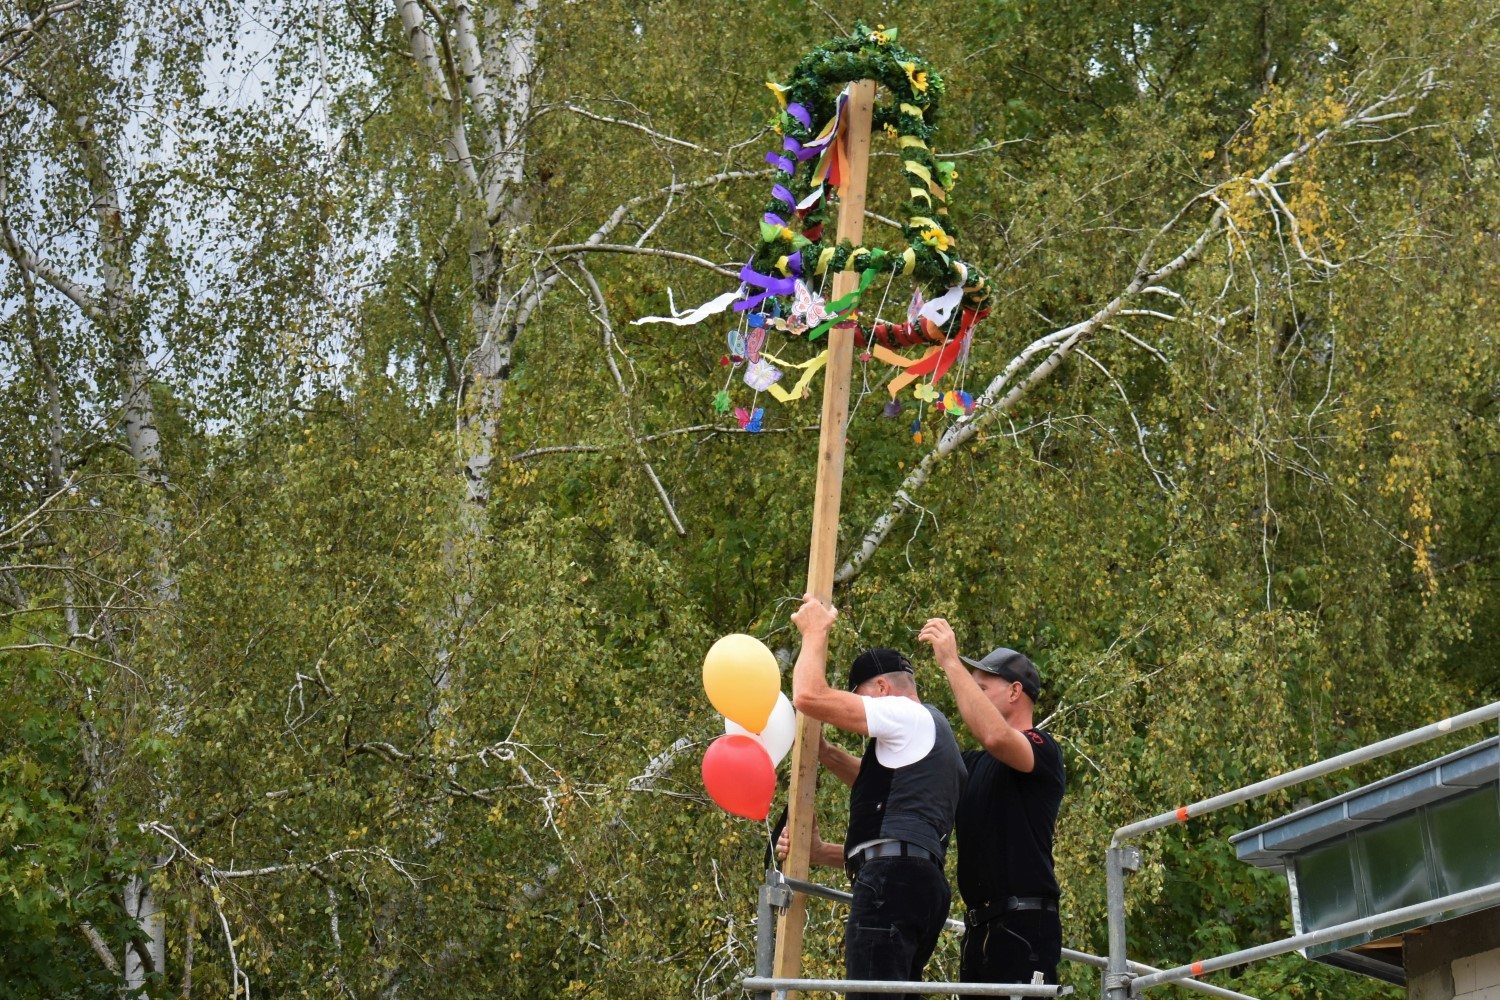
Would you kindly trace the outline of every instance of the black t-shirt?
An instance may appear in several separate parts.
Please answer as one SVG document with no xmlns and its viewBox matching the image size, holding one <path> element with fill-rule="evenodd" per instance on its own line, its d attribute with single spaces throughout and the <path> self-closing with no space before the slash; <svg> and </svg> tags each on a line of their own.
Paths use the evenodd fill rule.
<svg viewBox="0 0 1500 1000">
<path fill-rule="evenodd" d="M 1009 896 L 1058 898 L 1059 889 L 1054 872 L 1052 851 L 1055 825 L 1066 782 L 1061 752 L 1055 740 L 1041 729 L 1024 730 L 1033 747 L 1034 767 L 1030 773 L 1018 772 L 981 749 L 965 751 L 963 757 L 970 776 L 960 800 L 956 824 L 958 858 L 957 883 L 964 902 L 971 909 L 998 904 Z"/>
</svg>

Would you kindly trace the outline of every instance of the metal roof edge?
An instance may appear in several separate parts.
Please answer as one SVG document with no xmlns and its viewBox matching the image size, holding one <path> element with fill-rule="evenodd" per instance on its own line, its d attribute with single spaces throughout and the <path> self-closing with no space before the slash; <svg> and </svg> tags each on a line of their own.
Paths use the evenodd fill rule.
<svg viewBox="0 0 1500 1000">
<path fill-rule="evenodd" d="M 1500 736 L 1493 736 L 1469 746 L 1327 800 L 1303 808 L 1228 837 L 1230 843 L 1236 846 L 1239 859 L 1264 867 L 1264 863 L 1337 836 L 1353 828 L 1370 825 L 1396 814 L 1500 779 Z M 1284 839 L 1286 844 L 1265 844 L 1266 834 L 1284 830 L 1295 823 L 1301 830 Z M 1326 825 L 1315 820 L 1319 813 L 1328 813 Z M 1410 786 L 1406 791 L 1392 788 L 1405 782 Z M 1494 761 L 1472 759 L 1493 756 Z M 1433 771 L 1431 780 L 1423 777 Z"/>
</svg>

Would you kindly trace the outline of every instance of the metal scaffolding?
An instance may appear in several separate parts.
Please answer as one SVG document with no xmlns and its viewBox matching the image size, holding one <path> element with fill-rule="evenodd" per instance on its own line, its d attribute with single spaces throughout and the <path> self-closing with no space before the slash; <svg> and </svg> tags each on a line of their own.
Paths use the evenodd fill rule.
<svg viewBox="0 0 1500 1000">
<path fill-rule="evenodd" d="M 833 991 L 859 989 L 868 992 L 937 992 L 961 995 L 1058 996 L 1072 994 L 1072 988 L 1033 984 L 969 984 L 941 982 L 884 984 L 877 988 L 849 981 L 776 979 L 769 976 L 775 949 L 775 911 L 791 891 L 839 902 L 851 902 L 852 893 L 789 877 L 773 868 L 760 888 L 757 927 L 756 975 L 745 979 L 742 985 L 758 999 L 784 996 L 786 991 L 796 989 Z M 1222 1000 L 1254 1000 L 1258 998 L 1210 984 L 1189 980 L 1179 983 L 1183 988 Z M 1064 947 L 1060 955 L 1064 960 L 1101 969 L 1108 966 L 1108 958 Z M 1157 967 L 1131 961 L 1130 970 L 1143 976 L 1161 972 Z M 965 928 L 961 920 L 948 919 L 945 929 L 961 933 Z M 1014 985 L 1027 992 L 1017 992 L 1007 988 Z M 1036 993 L 1037 988 L 1048 992 Z"/>
<path fill-rule="evenodd" d="M 1125 841 L 1234 805 L 1482 723 L 1500 719 L 1500 701 L 1301 768 L 1118 828 L 1106 853 L 1109 958 L 1104 978 L 1104 1000 L 1128 1000 L 1155 986 L 1171 982 L 1187 987 L 1195 976 L 1352 935 L 1396 925 L 1401 921 L 1500 900 L 1500 883 L 1479 887 L 1452 895 L 1227 954 L 1143 975 L 1132 969 L 1127 957 L 1125 890 L 1126 875 L 1139 867 L 1140 852 Z"/>
<path fill-rule="evenodd" d="M 1062 959 L 1103 969 L 1103 1000 L 1130 1000 L 1153 988 L 1167 983 L 1224 1000 L 1253 1000 L 1257 998 L 1196 980 L 1197 976 L 1347 937 L 1398 925 L 1405 921 L 1500 901 L 1500 883 L 1487 885 L 1222 955 L 1161 969 L 1127 959 L 1125 888 L 1127 874 L 1139 869 L 1140 852 L 1126 841 L 1234 805 L 1480 724 L 1500 719 L 1500 701 L 1295 770 L 1120 827 L 1105 850 L 1109 954 L 1107 958 L 1063 948 Z M 1003 984 L 867 981 L 777 977 L 772 974 L 776 953 L 776 918 L 798 897 L 817 897 L 845 903 L 853 899 L 851 893 L 787 876 L 772 867 L 759 891 L 755 972 L 741 984 L 757 1000 L 784 1000 L 790 990 L 884 993 L 936 993 L 963 996 L 1055 997 L 1072 994 L 1072 987 L 1039 984 Z M 963 931 L 963 923 L 949 919 L 949 930 Z"/>
</svg>

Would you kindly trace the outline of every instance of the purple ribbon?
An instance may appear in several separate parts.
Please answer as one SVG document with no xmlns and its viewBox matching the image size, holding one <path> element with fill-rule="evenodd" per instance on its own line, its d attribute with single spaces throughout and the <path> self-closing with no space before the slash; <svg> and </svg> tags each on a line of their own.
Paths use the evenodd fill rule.
<svg viewBox="0 0 1500 1000">
<path fill-rule="evenodd" d="M 756 272 L 748 262 L 741 268 L 740 277 L 743 284 L 756 286 L 765 290 L 733 303 L 733 310 L 742 311 L 753 308 L 772 295 L 791 295 L 795 288 L 795 278 L 782 278 L 769 276 Z"/>
<path fill-rule="evenodd" d="M 775 214 L 769 212 L 764 214 L 763 218 L 765 222 L 784 227 L 788 226 L 787 221 Z"/>
<path fill-rule="evenodd" d="M 801 275 L 803 266 L 801 250 L 788 256 L 787 260 L 789 270 L 794 274 Z"/>
<path fill-rule="evenodd" d="M 789 104 L 786 110 L 788 114 L 795 118 L 802 124 L 804 128 L 811 128 L 811 122 L 810 114 L 804 106 L 799 103 L 794 102 Z"/>
<path fill-rule="evenodd" d="M 795 210 L 796 204 L 796 200 L 792 194 L 786 187 L 779 183 L 773 185 L 772 193 L 773 197 L 787 204 L 789 210 Z"/>
<path fill-rule="evenodd" d="M 800 162 L 811 158 L 819 153 L 817 149 L 804 149 L 801 143 L 793 137 L 784 137 L 783 148 L 791 154 Z"/>
<path fill-rule="evenodd" d="M 784 295 L 789 295 L 793 293 L 795 286 L 795 280 L 789 277 L 783 278 L 764 275 L 754 270 L 750 263 L 746 263 L 740 273 L 740 278 L 744 283 L 765 288 L 769 294 Z"/>
<path fill-rule="evenodd" d="M 769 297 L 771 293 L 767 292 L 763 292 L 751 296 L 745 299 L 735 301 L 733 304 L 734 311 L 742 311 L 753 308 Z"/>
<path fill-rule="evenodd" d="M 787 174 L 795 174 L 795 164 L 790 160 L 773 151 L 767 153 L 765 156 L 766 161 Z"/>
</svg>

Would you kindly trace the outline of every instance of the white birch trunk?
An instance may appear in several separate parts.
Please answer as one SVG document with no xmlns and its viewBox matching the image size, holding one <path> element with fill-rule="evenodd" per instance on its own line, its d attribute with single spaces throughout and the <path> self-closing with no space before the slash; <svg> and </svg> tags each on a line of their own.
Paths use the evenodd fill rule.
<svg viewBox="0 0 1500 1000">
<path fill-rule="evenodd" d="M 475 576 L 474 562 L 481 550 L 497 438 L 518 324 L 505 322 L 504 239 L 527 219 L 526 194 L 522 187 L 526 157 L 525 127 L 530 115 L 537 40 L 538 0 L 522 0 L 513 5 L 507 22 L 493 4 L 483 12 L 485 39 L 480 37 L 471 0 L 452 0 L 445 20 L 428 20 L 433 8 L 417 0 L 395 0 L 412 56 L 420 68 L 435 112 L 447 119 L 447 158 L 465 218 L 473 294 L 469 323 L 473 346 L 461 364 L 456 417 L 456 447 L 464 478 L 464 492 L 444 554 L 459 585 L 449 610 L 439 616 L 435 635 L 436 689 L 428 723 L 441 741 L 454 743 L 457 681 L 452 665 L 453 648 L 469 621 Z M 482 172 L 472 151 L 475 142 L 482 153 Z M 454 55 L 449 62 L 439 56 L 439 48 Z"/>
</svg>

